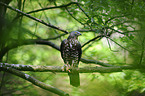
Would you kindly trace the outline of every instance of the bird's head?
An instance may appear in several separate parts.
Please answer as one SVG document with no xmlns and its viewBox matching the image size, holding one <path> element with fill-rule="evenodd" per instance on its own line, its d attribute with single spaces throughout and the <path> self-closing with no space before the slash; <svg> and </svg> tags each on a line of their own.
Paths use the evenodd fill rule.
<svg viewBox="0 0 145 96">
<path fill-rule="evenodd" d="M 78 31 L 72 31 L 69 36 L 68 38 L 76 38 L 82 34 Z"/>
</svg>

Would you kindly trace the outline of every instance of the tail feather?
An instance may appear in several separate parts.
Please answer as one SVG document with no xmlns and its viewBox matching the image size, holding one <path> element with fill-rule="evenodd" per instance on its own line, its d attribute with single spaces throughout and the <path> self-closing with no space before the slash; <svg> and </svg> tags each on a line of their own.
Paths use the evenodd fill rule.
<svg viewBox="0 0 145 96">
<path fill-rule="evenodd" d="M 73 73 L 69 72 L 68 74 L 70 79 L 70 84 L 75 87 L 81 86 L 80 85 L 80 81 L 79 72 L 71 72 Z"/>
</svg>

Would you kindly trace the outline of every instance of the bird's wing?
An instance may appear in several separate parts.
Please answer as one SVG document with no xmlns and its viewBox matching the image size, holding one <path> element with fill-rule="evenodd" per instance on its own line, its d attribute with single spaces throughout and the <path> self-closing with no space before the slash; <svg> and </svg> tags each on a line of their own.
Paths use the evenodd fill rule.
<svg viewBox="0 0 145 96">
<path fill-rule="evenodd" d="M 81 45 L 78 41 L 77 48 L 77 49 L 79 53 L 78 60 L 78 64 L 81 58 L 82 52 Z"/>
<path fill-rule="evenodd" d="M 66 39 L 62 41 L 60 47 L 61 56 L 65 63 L 65 59 L 64 56 L 65 52 L 64 52 L 66 48 L 65 49 L 66 42 L 67 44 L 67 39 Z"/>
</svg>

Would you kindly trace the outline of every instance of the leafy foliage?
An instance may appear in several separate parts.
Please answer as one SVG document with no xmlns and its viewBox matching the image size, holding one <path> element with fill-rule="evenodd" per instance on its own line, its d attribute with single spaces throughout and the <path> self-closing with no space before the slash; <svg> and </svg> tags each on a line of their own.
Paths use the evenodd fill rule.
<svg viewBox="0 0 145 96">
<path fill-rule="evenodd" d="M 145 61 L 144 51 L 145 49 L 145 32 L 144 34 L 145 26 L 145 17 L 145 4 L 144 0 L 139 1 L 137 0 L 77 0 L 77 2 L 72 2 L 72 0 L 8 0 L 4 2 L 4 3 L 17 9 L 20 9 L 15 11 L 8 8 L 5 10 L 6 6 L 4 6 L 0 3 L 0 43 L 0 58 L 1 62 L 6 62 L 12 64 L 38 65 L 59 66 L 59 65 L 63 66 L 63 62 L 60 56 L 60 52 L 56 51 L 54 47 L 45 45 L 31 43 L 31 45 L 25 41 L 36 40 L 41 40 L 48 41 L 58 46 L 61 44 L 59 43 L 69 35 L 65 33 L 77 30 L 83 34 L 79 39 L 82 45 L 83 52 L 82 57 L 88 59 L 99 61 L 115 66 L 124 66 L 128 65 L 136 67 L 143 65 L 144 67 Z M 81 86 L 77 88 L 73 88 L 69 83 L 67 74 L 59 74 L 47 72 L 45 73 L 37 72 L 26 72 L 26 73 L 47 84 L 57 87 L 58 89 L 65 90 L 73 96 L 97 96 L 107 96 L 105 95 L 114 96 L 131 96 L 136 93 L 139 96 L 140 93 L 144 94 L 145 84 L 144 73 L 144 69 L 138 70 L 129 70 L 117 73 L 108 73 L 104 74 L 98 73 L 81 74 Z M 4 72 L 0 72 L 0 77 L 2 77 L 1 82 L 1 90 L 1 94 L 22 95 L 33 95 L 38 96 L 43 94 L 43 96 L 49 96 L 47 95 L 55 96 L 55 95 L 42 89 L 32 85 L 26 81 L 19 78 L 13 75 Z M 81 62 L 79 67 L 96 67 L 101 66 L 91 64 L 87 65 Z M 19 13 L 19 10 L 24 13 L 28 13 L 29 15 L 37 19 L 38 21 L 28 17 L 21 13 Z M 49 24 L 57 27 L 56 28 L 48 26 Z M 47 22 L 46 26 L 43 22 Z M 0 0 L 1 3 L 4 0 Z"/>
</svg>

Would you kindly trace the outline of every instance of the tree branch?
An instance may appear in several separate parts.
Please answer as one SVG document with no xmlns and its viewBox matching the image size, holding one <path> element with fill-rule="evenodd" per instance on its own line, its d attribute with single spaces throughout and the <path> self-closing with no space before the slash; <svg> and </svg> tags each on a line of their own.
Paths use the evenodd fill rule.
<svg viewBox="0 0 145 96">
<path fill-rule="evenodd" d="M 105 25 L 109 22 L 114 19 L 124 17 L 128 15 L 124 15 L 122 16 L 115 16 L 111 18 L 106 21 L 105 20 Z"/>
<path fill-rule="evenodd" d="M 52 7 L 48 7 L 35 10 L 28 12 L 26 13 L 29 14 L 33 13 L 47 10 L 52 9 L 62 8 L 67 7 L 73 4 L 77 4 L 77 2 L 71 2 L 65 5 L 56 6 Z M 16 17 L 15 17 L 13 21 L 14 21 L 20 17 L 24 15 L 20 15 Z"/>
<path fill-rule="evenodd" d="M 36 39 L 25 39 L 27 40 L 23 40 L 18 42 L 17 39 L 14 43 L 14 41 L 10 44 L 1 50 L 0 54 L 0 58 L 2 58 L 5 54 L 7 52 L 12 49 L 17 48 L 19 46 L 28 45 L 33 44 L 37 44 L 48 45 L 52 47 L 57 50 L 61 50 L 59 48 L 59 46 L 58 46 L 53 43 L 49 41 Z"/>
<path fill-rule="evenodd" d="M 93 41 L 94 41 L 99 38 L 100 40 L 103 36 L 104 38 L 104 35 L 100 35 L 90 40 L 81 46 L 83 47 Z"/>
<path fill-rule="evenodd" d="M 89 16 L 79 4 L 78 2 L 77 5 L 86 16 L 90 21 L 90 17 Z"/>
<path fill-rule="evenodd" d="M 35 10 L 28 12 L 26 13 L 29 14 L 36 12 L 42 11 L 50 9 L 63 8 L 69 6 L 73 4 L 78 4 L 78 2 L 70 2 L 70 3 L 63 5 L 51 7 L 48 7 Z"/>
<path fill-rule="evenodd" d="M 8 44 L 10 45 L 4 48 L 3 47 L 3 51 L 2 49 L 0 53 L 0 58 L 2 58 L 5 54 L 7 52 L 12 49 L 17 48 L 19 46 L 28 45 L 33 44 L 37 44 L 48 45 L 57 50 L 60 51 L 60 47 L 49 41 L 38 39 L 25 39 L 27 40 L 19 41 L 19 44 L 17 41 L 10 44 Z M 91 63 L 96 64 L 107 67 L 114 66 L 112 65 L 98 61 L 94 60 L 92 60 L 81 58 L 81 60 L 82 62 L 88 64 L 86 63 Z"/>
<path fill-rule="evenodd" d="M 102 62 L 94 60 L 92 60 L 81 58 L 81 62 L 85 63 L 89 63 L 90 64 L 91 63 L 99 65 L 106 67 L 110 67 L 114 66 L 103 62 Z"/>
<path fill-rule="evenodd" d="M 9 67 L 22 71 L 27 71 L 42 72 L 46 72 L 50 71 L 51 72 L 58 72 L 69 73 L 66 71 L 62 71 L 62 66 L 39 66 L 29 65 L 13 64 L 4 63 L 0 63 L 0 66 L 5 66 Z M 120 72 L 122 72 L 124 70 L 129 70 L 138 69 L 142 67 L 126 66 L 114 66 L 112 67 L 89 67 L 77 68 L 73 68 L 73 70 L 78 71 L 80 73 L 95 73 L 93 72 L 105 73 Z"/>
<path fill-rule="evenodd" d="M 84 24 L 72 15 L 70 11 L 69 11 L 67 7 L 66 8 L 66 9 L 70 16 L 74 19 L 79 23 L 82 25 L 86 25 Z"/>
<path fill-rule="evenodd" d="M 126 51 L 130 52 L 130 54 L 134 55 L 134 53 L 129 50 L 118 43 L 109 37 L 107 38 L 109 39 L 116 44 L 125 50 L 128 50 Z"/>
<path fill-rule="evenodd" d="M 34 17 L 28 14 L 23 12 L 20 10 L 7 5 L 7 4 L 0 2 L 0 5 L 4 6 L 8 8 L 21 14 L 33 20 L 38 22 L 47 26 L 55 29 L 63 32 L 67 34 L 69 33 L 67 31 L 55 26 L 51 24 L 49 24 L 45 22 L 44 21 Z"/>
<path fill-rule="evenodd" d="M 63 34 L 61 34 L 55 37 L 51 37 L 45 40 L 54 40 L 63 36 L 66 35 L 65 33 Z"/>
<path fill-rule="evenodd" d="M 10 67 L 2 66 L 0 66 L 0 70 L 5 71 L 18 76 L 32 83 L 37 86 L 41 87 L 41 88 L 49 91 L 59 95 L 62 96 L 69 96 L 69 94 L 64 92 L 64 91 L 61 90 L 49 85 L 47 85 L 44 83 L 34 78 L 29 75 L 22 72 L 18 70 L 14 69 Z"/>
</svg>

